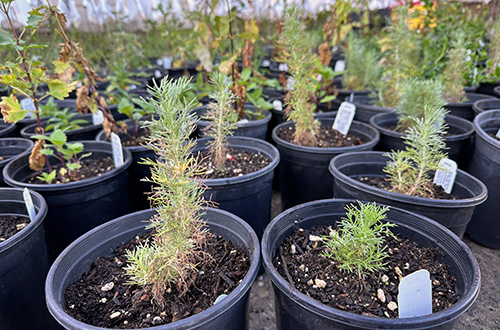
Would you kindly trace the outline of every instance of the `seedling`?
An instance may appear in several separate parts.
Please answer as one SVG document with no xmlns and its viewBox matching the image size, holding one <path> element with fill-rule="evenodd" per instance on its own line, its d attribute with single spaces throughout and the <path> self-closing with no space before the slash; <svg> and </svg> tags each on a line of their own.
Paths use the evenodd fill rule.
<svg viewBox="0 0 500 330">
<path fill-rule="evenodd" d="M 390 236 L 395 237 L 390 228 L 397 225 L 387 222 L 382 222 L 386 217 L 386 213 L 390 208 L 380 206 L 375 203 L 363 203 L 358 201 L 358 207 L 351 205 L 346 205 L 346 217 L 343 217 L 338 225 L 338 229 L 332 232 L 327 236 L 323 236 L 322 240 L 326 247 L 323 256 L 333 260 L 337 263 L 338 268 L 350 273 L 356 272 L 360 277 L 364 273 L 384 269 L 385 265 L 384 260 L 387 256 L 384 244 L 385 240 L 384 236 Z"/>
<path fill-rule="evenodd" d="M 443 83 L 443 98 L 449 103 L 458 103 L 463 101 L 466 95 L 464 89 L 466 82 L 465 75 L 467 71 L 468 64 L 467 63 L 467 50 L 465 46 L 465 35 L 461 32 L 453 42 L 452 47 L 448 53 L 448 62 L 442 74 L 441 79 Z"/>
<path fill-rule="evenodd" d="M 351 33 L 347 40 L 347 45 L 345 51 L 345 63 L 346 69 L 344 74 L 343 87 L 349 90 L 370 90 L 375 89 L 376 83 L 380 80 L 381 68 L 378 63 L 379 59 L 379 55 L 375 49 L 369 46 L 365 40 L 353 33 Z"/>
</svg>

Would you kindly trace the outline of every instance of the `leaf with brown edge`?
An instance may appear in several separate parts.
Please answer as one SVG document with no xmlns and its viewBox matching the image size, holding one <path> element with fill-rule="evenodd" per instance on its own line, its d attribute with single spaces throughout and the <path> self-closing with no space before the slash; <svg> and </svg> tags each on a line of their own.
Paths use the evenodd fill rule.
<svg viewBox="0 0 500 330">
<path fill-rule="evenodd" d="M 126 134 L 128 129 L 128 125 L 125 123 L 121 123 L 119 126 L 120 133 L 125 134 Z"/>
<path fill-rule="evenodd" d="M 15 123 L 25 118 L 28 113 L 28 110 L 23 110 L 15 95 L 11 94 L 10 96 L 6 97 L 2 97 L 2 102 L 0 102 L 0 106 L 2 115 L 5 122 L 11 123 Z"/>
<path fill-rule="evenodd" d="M 242 64 L 243 68 L 250 67 L 252 66 L 251 55 L 253 55 L 254 51 L 254 45 L 252 41 L 248 39 L 245 42 L 245 46 L 242 52 L 243 63 Z"/>
<path fill-rule="evenodd" d="M 99 105 L 102 107 L 107 107 L 108 105 L 104 96 L 100 96 L 99 99 Z"/>
<path fill-rule="evenodd" d="M 41 139 L 38 139 L 35 143 L 34 147 L 33 148 L 29 157 L 29 168 L 35 171 L 39 171 L 43 169 L 45 162 L 45 155 L 43 155 L 40 151 L 45 148 L 44 147 L 45 142 Z"/>
<path fill-rule="evenodd" d="M 59 44 L 61 45 L 61 50 L 59 51 L 60 57 L 58 60 L 61 62 L 65 63 L 69 62 L 70 53 L 71 49 L 69 42 Z"/>
<path fill-rule="evenodd" d="M 77 87 L 77 92 L 76 107 L 78 112 L 82 113 L 86 113 L 89 106 L 90 101 L 89 92 L 89 86 L 85 84 L 78 88 Z"/>
<path fill-rule="evenodd" d="M 332 58 L 332 54 L 329 46 L 327 42 L 320 44 L 318 48 L 319 57 L 321 62 L 324 66 L 328 66 Z"/>
<path fill-rule="evenodd" d="M 102 124 L 103 128 L 104 131 L 107 137 L 107 139 L 110 139 L 110 134 L 114 131 L 114 127 L 113 123 L 109 120 L 107 116 L 104 116 L 104 119 Z"/>
</svg>

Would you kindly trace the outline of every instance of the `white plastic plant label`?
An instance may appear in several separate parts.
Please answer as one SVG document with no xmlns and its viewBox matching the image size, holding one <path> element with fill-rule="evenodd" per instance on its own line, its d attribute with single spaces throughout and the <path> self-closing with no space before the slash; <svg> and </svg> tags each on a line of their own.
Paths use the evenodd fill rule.
<svg viewBox="0 0 500 330">
<path fill-rule="evenodd" d="M 163 68 L 166 69 L 170 69 L 171 67 L 171 63 L 172 61 L 170 57 L 168 56 L 166 56 L 162 58 L 163 64 Z"/>
<path fill-rule="evenodd" d="M 323 80 L 322 79 L 322 74 L 318 74 L 317 79 L 319 81 Z"/>
<path fill-rule="evenodd" d="M 346 135 L 348 132 L 354 118 L 356 107 L 354 104 L 346 101 L 344 101 L 340 106 L 336 117 L 335 118 L 332 128 L 340 132 L 341 134 Z"/>
<path fill-rule="evenodd" d="M 162 76 L 161 71 L 160 73 L 160 69 L 159 71 L 158 69 L 154 71 L 154 76 L 157 78 L 161 78 Z"/>
<path fill-rule="evenodd" d="M 441 186 L 446 193 L 450 194 L 452 190 L 457 172 L 457 166 L 456 162 L 452 160 L 447 158 L 443 158 L 439 163 L 440 168 L 436 172 L 433 180 L 434 184 Z"/>
<path fill-rule="evenodd" d="M 124 161 L 123 156 L 123 151 L 121 141 L 118 135 L 112 132 L 111 135 L 111 139 L 113 158 L 115 168 L 117 168 L 123 165 Z"/>
<path fill-rule="evenodd" d="M 398 297 L 398 304 L 399 318 L 417 317 L 432 314 L 432 289 L 429 271 L 422 269 L 402 278 L 398 288 L 399 292 Z"/>
<path fill-rule="evenodd" d="M 248 124 L 249 122 L 249 120 L 247 119 L 242 119 L 238 121 L 237 124 L 241 124 L 239 125 L 244 124 Z"/>
<path fill-rule="evenodd" d="M 280 63 L 279 66 L 279 71 L 286 71 L 284 72 L 288 71 L 288 67 L 286 63 Z"/>
<path fill-rule="evenodd" d="M 95 114 L 94 112 L 92 115 L 92 121 L 93 125 L 100 125 L 102 124 L 104 120 L 104 116 L 102 111 L 101 110 L 97 110 Z"/>
<path fill-rule="evenodd" d="M 498 138 L 500 138 L 500 129 L 499 129 L 496 134 L 495 136 Z"/>
<path fill-rule="evenodd" d="M 345 69 L 345 62 L 342 60 L 338 60 L 335 64 L 334 71 L 338 72 L 340 71 L 344 71 Z"/>
<path fill-rule="evenodd" d="M 262 65 L 262 67 L 269 67 L 271 63 L 269 60 L 263 60 Z"/>
<path fill-rule="evenodd" d="M 218 303 L 224 299 L 224 298 L 228 296 L 225 294 L 221 294 L 221 295 L 217 297 L 214 303 L 214 305 Z"/>
<path fill-rule="evenodd" d="M 159 66 L 162 66 L 163 64 L 163 60 L 160 58 L 156 60 L 156 64 Z"/>
<path fill-rule="evenodd" d="M 31 221 L 33 221 L 36 215 L 36 214 L 33 202 L 30 194 L 28 189 L 26 188 L 24 188 L 23 193 L 23 199 L 24 199 L 28 214 Z"/>
<path fill-rule="evenodd" d="M 131 84 L 130 86 L 129 84 L 129 90 L 133 90 L 137 89 L 137 86 L 135 84 Z"/>
<path fill-rule="evenodd" d="M 281 101 L 279 100 L 274 100 L 272 104 L 274 109 L 274 110 L 281 111 L 283 110 L 283 105 Z"/>
<path fill-rule="evenodd" d="M 34 117 L 34 113 L 36 110 L 36 108 L 31 98 L 25 98 L 21 100 L 20 103 L 22 109 L 25 110 L 29 111 L 28 113 L 28 117 Z"/>
</svg>

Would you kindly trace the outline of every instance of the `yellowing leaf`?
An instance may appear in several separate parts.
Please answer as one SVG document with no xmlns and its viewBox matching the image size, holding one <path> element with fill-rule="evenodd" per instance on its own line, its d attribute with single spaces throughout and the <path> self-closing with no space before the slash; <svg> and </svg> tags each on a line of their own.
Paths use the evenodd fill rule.
<svg viewBox="0 0 500 330">
<path fill-rule="evenodd" d="M 70 66 L 69 63 L 66 63 L 59 60 L 56 60 L 52 62 L 54 64 L 55 68 L 55 73 L 58 74 L 62 73 L 67 70 L 68 67 Z"/>
<path fill-rule="evenodd" d="M 219 66 L 219 71 L 224 74 L 226 75 L 230 73 L 232 65 L 233 65 L 234 61 L 234 60 L 232 57 L 231 59 L 221 62 L 221 64 Z"/>
<path fill-rule="evenodd" d="M 49 84 L 49 94 L 56 98 L 57 99 L 61 100 L 69 96 L 69 93 L 74 90 L 78 82 L 76 81 L 72 83 L 68 84 L 58 79 L 53 79 Z"/>
<path fill-rule="evenodd" d="M 28 110 L 23 110 L 20 104 L 17 99 L 13 94 L 8 97 L 2 97 L 2 102 L 0 102 L 1 113 L 2 113 L 5 122 L 15 123 L 25 118 L 28 113 Z"/>
</svg>

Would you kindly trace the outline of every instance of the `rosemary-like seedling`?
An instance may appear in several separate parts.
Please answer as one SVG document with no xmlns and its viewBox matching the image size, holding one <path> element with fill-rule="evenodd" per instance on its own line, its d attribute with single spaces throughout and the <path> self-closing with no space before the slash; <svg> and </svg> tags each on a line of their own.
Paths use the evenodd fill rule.
<svg viewBox="0 0 500 330">
<path fill-rule="evenodd" d="M 289 78 L 287 87 L 289 90 L 287 97 L 287 119 L 293 121 L 295 125 L 294 143 L 305 146 L 316 146 L 317 142 L 316 135 L 319 130 L 319 122 L 314 117 L 316 107 L 313 100 L 315 87 L 312 81 L 312 75 L 314 68 L 314 58 L 309 49 L 307 35 L 305 32 L 305 27 L 297 16 L 297 10 L 289 12 L 286 16 L 284 26 L 279 41 L 284 51 L 284 61 L 287 65 L 291 78 Z"/>
<path fill-rule="evenodd" d="M 448 52 L 448 62 L 442 74 L 441 79 L 443 83 L 443 97 L 446 102 L 451 103 L 458 103 L 463 101 L 466 95 L 463 87 L 465 86 L 466 82 L 465 75 L 467 71 L 467 50 L 465 44 L 465 35 L 463 32 L 458 34 L 452 44 L 452 48 Z"/>
<path fill-rule="evenodd" d="M 447 126 L 441 121 L 446 112 L 443 108 L 427 106 L 425 110 L 427 115 L 423 118 L 414 118 L 415 124 L 406 130 L 405 142 L 407 146 L 405 150 L 395 151 L 385 154 L 391 160 L 385 165 L 384 172 L 388 175 L 392 187 L 392 191 L 408 195 L 429 198 L 433 197 L 432 181 L 429 172 L 439 169 L 439 161 L 447 155 L 442 151 L 446 146 L 443 136 Z"/>
<path fill-rule="evenodd" d="M 217 71 L 212 74 L 211 84 L 215 87 L 215 91 L 209 96 L 216 101 L 209 104 L 205 118 L 212 123 L 206 128 L 205 132 L 206 136 L 213 138 L 208 143 L 210 152 L 214 165 L 218 170 L 223 171 L 226 158 L 227 148 L 227 136 L 232 135 L 236 127 L 236 122 L 238 115 L 233 106 L 236 99 L 236 95 L 231 90 L 233 83 L 231 78 Z"/>
<path fill-rule="evenodd" d="M 442 94 L 444 88 L 439 80 L 430 80 L 410 79 L 402 83 L 401 88 L 401 97 L 396 110 L 398 117 L 398 128 L 403 131 L 414 125 L 416 118 L 423 118 L 427 115 L 426 110 L 434 108 L 439 108 L 445 105 Z M 440 122 L 444 121 L 444 116 L 437 121 Z"/>
<path fill-rule="evenodd" d="M 349 272 L 357 272 L 359 276 L 364 273 L 384 269 L 385 263 L 383 262 L 386 257 L 384 242 L 384 235 L 395 236 L 390 230 L 395 224 L 387 222 L 382 222 L 386 217 L 386 213 L 389 208 L 380 206 L 375 203 L 363 203 L 358 201 L 358 207 L 351 205 L 346 206 L 346 217 L 342 218 L 336 231 L 332 231 L 329 235 L 321 238 L 326 247 L 322 255 L 337 262 L 339 269 Z"/>
<path fill-rule="evenodd" d="M 145 180 L 155 184 L 153 193 L 150 199 L 158 212 L 152 219 L 148 228 L 153 228 L 153 240 L 140 246 L 133 251 L 128 251 L 128 265 L 124 268 L 130 276 L 129 284 L 145 285 L 150 288 L 155 302 L 163 307 L 164 301 L 163 294 L 168 286 L 177 285 L 182 292 L 186 292 L 188 287 L 193 280 L 193 271 L 196 265 L 191 263 L 196 250 L 205 244 L 208 233 L 204 230 L 200 215 L 204 201 L 202 196 L 204 189 L 201 182 L 196 179 L 201 173 L 198 163 L 191 153 L 195 143 L 188 138 L 195 128 L 195 117 L 189 114 L 194 105 L 194 101 L 186 104 L 181 97 L 188 88 L 189 80 L 183 77 L 175 81 L 164 78 L 159 86 L 155 84 L 150 90 L 152 97 L 146 102 L 155 109 L 158 117 L 144 123 L 151 133 L 147 140 L 147 146 L 156 153 L 156 160 L 146 159 L 143 164 L 151 166 L 151 178 Z"/>
<path fill-rule="evenodd" d="M 349 90 L 361 90 L 374 89 L 378 80 L 380 79 L 381 69 L 378 63 L 379 59 L 379 55 L 377 51 L 369 46 L 362 38 L 351 32 L 348 39 L 348 43 L 345 52 L 345 57 L 346 71 L 344 75 L 343 87 Z"/>
</svg>

